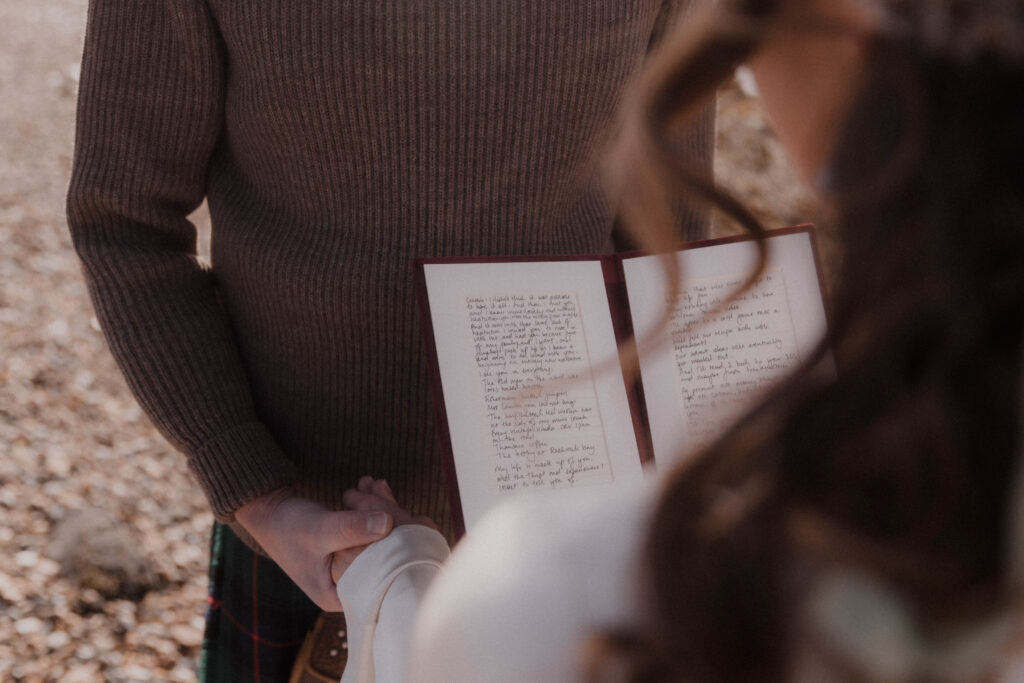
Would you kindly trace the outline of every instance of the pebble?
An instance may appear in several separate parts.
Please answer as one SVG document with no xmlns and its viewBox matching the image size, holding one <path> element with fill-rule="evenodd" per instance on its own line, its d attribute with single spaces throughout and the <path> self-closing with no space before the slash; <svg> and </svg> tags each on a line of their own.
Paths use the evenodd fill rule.
<svg viewBox="0 0 1024 683">
<path fill-rule="evenodd" d="M 19 603 L 25 600 L 25 595 L 14 579 L 0 571 L 0 598 L 8 602 L 15 603 Z"/>
<path fill-rule="evenodd" d="M 189 624 L 175 624 L 170 627 L 169 631 L 172 638 L 181 646 L 192 648 L 198 647 L 202 644 L 203 636 L 203 631 L 194 627 Z"/>
<path fill-rule="evenodd" d="M 43 623 L 40 619 L 33 617 L 28 617 L 17 620 L 15 623 L 15 631 L 20 635 L 25 636 L 41 632 L 43 629 Z"/>
<path fill-rule="evenodd" d="M 28 568 L 35 565 L 39 557 L 39 553 L 32 550 L 25 550 L 15 554 L 14 557 L 15 562 L 19 567 Z"/>
<path fill-rule="evenodd" d="M 46 637 L 46 646 L 51 650 L 58 650 L 68 645 L 71 641 L 70 635 L 64 631 L 53 631 Z"/>
<path fill-rule="evenodd" d="M 84 661 L 88 661 L 92 659 L 96 656 L 96 649 L 90 645 L 84 644 L 78 647 L 75 651 L 75 657 L 79 660 Z"/>
<path fill-rule="evenodd" d="M 70 668 L 62 679 L 62 683 L 96 683 L 99 674 L 98 667 L 93 664 L 80 664 Z"/>
</svg>

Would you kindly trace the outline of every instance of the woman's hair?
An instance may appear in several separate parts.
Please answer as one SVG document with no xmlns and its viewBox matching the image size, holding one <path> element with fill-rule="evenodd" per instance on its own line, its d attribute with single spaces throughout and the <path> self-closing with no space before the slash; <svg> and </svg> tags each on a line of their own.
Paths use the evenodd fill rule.
<svg viewBox="0 0 1024 683">
<path fill-rule="evenodd" d="M 648 536 L 646 564 L 650 623 L 642 632 L 609 635 L 597 663 L 622 655 L 635 681 L 782 681 L 792 672 L 802 579 L 808 571 L 839 566 L 865 572 L 903 595 L 924 625 L 968 621 L 1006 604 L 1010 597 L 1010 525 L 1016 468 L 1021 465 L 1021 359 L 1024 298 L 1024 60 L 1016 52 L 1024 34 L 1005 35 L 1021 26 L 1019 3 L 996 0 L 890 0 L 877 3 L 888 15 L 886 25 L 868 40 L 866 72 L 828 162 L 826 194 L 834 204 L 842 259 L 831 300 L 829 333 L 809 359 L 716 443 L 669 477 Z M 802 24 L 784 0 L 721 0 L 706 25 L 667 45 L 649 77 L 625 140 L 638 165 L 626 165 L 650 189 L 622 198 L 629 223 L 641 226 L 647 242 L 662 247 L 664 210 L 648 204 L 680 187 L 736 216 L 739 223 L 759 232 L 759 225 L 739 204 L 679 166 L 672 132 L 772 32 L 844 30 L 837 26 Z M 821 358 L 832 353 L 838 370 L 825 371 Z"/>
</svg>

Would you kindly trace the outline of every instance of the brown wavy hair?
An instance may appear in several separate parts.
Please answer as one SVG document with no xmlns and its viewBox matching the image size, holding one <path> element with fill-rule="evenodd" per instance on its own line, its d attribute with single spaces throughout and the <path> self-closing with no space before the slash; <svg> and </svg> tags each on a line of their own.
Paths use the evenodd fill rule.
<svg viewBox="0 0 1024 683">
<path fill-rule="evenodd" d="M 894 26 L 869 39 L 866 73 L 828 163 L 827 194 L 834 206 L 842 259 L 832 296 L 829 332 L 813 355 L 721 439 L 667 480 L 645 547 L 649 622 L 643 631 L 609 634 L 599 639 L 589 676 L 593 680 L 666 681 L 784 681 L 792 674 L 802 567 L 836 565 L 866 571 L 908 598 L 918 618 L 928 624 L 970 619 L 1014 600 L 1010 571 L 1010 524 L 1016 468 L 1021 466 L 1021 361 L 1024 302 L 1024 69 L 1018 56 L 1001 50 L 997 41 L 949 41 L 949 49 L 915 23 L 927 1 L 889 0 Z M 718 206 L 757 234 L 762 227 L 738 201 L 680 165 L 673 133 L 771 32 L 829 31 L 844 27 L 798 23 L 783 0 L 722 1 L 702 24 L 668 42 L 644 83 L 625 136 L 626 154 L 617 158 L 637 181 L 621 183 L 624 214 L 648 244 L 663 248 L 668 240 L 657 200 L 681 189 Z M 990 2 L 951 2 L 943 3 L 984 15 Z M 826 373 L 820 360 L 832 353 L 838 371 Z"/>
</svg>

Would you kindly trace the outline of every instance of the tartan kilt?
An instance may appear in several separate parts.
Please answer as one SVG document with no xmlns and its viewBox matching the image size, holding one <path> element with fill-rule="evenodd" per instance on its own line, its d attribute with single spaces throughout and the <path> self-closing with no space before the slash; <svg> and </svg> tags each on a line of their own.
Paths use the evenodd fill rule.
<svg viewBox="0 0 1024 683">
<path fill-rule="evenodd" d="M 297 653 L 319 614 L 319 609 L 273 561 L 253 551 L 225 525 L 215 522 L 211 539 L 209 594 L 207 601 L 206 626 L 201 655 L 199 676 L 202 683 L 287 683 Z"/>
</svg>

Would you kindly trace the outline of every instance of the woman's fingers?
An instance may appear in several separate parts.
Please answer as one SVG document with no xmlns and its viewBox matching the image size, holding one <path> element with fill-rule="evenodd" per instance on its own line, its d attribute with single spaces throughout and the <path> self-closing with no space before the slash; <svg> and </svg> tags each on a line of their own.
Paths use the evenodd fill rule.
<svg viewBox="0 0 1024 683">
<path fill-rule="evenodd" d="M 373 482 L 371 486 L 371 491 L 377 495 L 385 498 L 397 504 L 397 500 L 395 499 L 394 495 L 387 482 L 383 479 L 378 479 Z"/>
<path fill-rule="evenodd" d="M 383 512 L 388 514 L 394 521 L 395 526 L 406 524 L 420 524 L 434 529 L 438 529 L 437 525 L 430 518 L 420 515 L 414 515 L 398 504 L 390 487 L 385 480 L 368 477 L 362 477 L 359 481 L 356 488 L 349 489 L 343 495 L 342 502 L 348 510 L 359 512 Z"/>
<path fill-rule="evenodd" d="M 365 492 L 358 489 L 349 489 L 343 495 L 342 501 L 346 508 L 357 511 L 374 510 L 383 510 L 381 498 L 371 493 Z"/>
<path fill-rule="evenodd" d="M 423 515 L 417 515 L 412 519 L 412 523 L 421 525 L 426 526 L 435 530 L 435 531 L 439 531 L 439 527 L 430 517 Z"/>
<path fill-rule="evenodd" d="M 391 508 L 381 507 L 379 503 L 381 499 L 395 506 L 398 504 L 389 486 L 385 480 L 375 480 L 370 477 L 362 477 L 356 488 L 347 490 L 343 495 L 343 504 L 348 508 L 354 510 L 379 510 L 390 511 Z"/>
<path fill-rule="evenodd" d="M 329 569 L 332 583 L 337 584 L 344 573 L 356 558 L 367 546 L 359 546 L 361 547 L 349 548 L 336 551 L 332 554 Z"/>
</svg>

